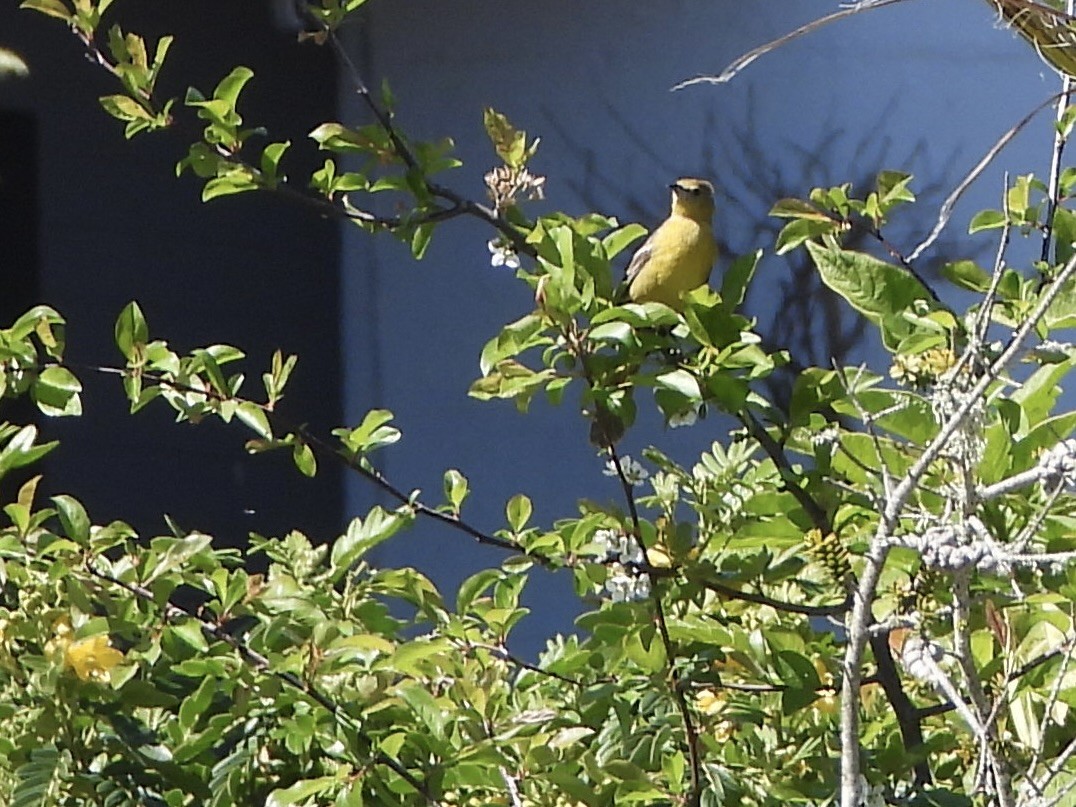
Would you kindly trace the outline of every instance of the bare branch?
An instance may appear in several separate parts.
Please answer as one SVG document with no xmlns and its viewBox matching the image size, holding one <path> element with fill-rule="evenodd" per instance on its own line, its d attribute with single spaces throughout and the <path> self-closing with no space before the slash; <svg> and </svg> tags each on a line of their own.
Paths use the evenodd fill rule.
<svg viewBox="0 0 1076 807">
<path fill-rule="evenodd" d="M 1019 132 L 1023 130 L 1042 110 L 1047 108 L 1061 98 L 1066 97 L 1066 93 L 1057 93 L 1042 102 L 1001 136 L 949 195 L 941 205 L 936 223 L 930 233 L 908 256 L 908 261 L 913 262 L 928 248 L 934 244 L 947 225 L 956 204 L 967 190 L 979 177 L 997 156 Z"/>
<path fill-rule="evenodd" d="M 848 625 L 848 638 L 843 666 L 841 717 L 841 807 L 855 807 L 859 794 L 860 737 L 859 732 L 859 690 L 862 660 L 872 618 L 871 609 L 877 587 L 890 547 L 888 537 L 895 529 L 905 505 L 930 465 L 939 458 L 951 439 L 962 427 L 969 414 L 980 402 L 988 389 L 1016 357 L 1025 341 L 1069 279 L 1076 273 L 1076 254 L 1045 289 L 1034 309 L 1012 336 L 1007 346 L 993 364 L 966 394 L 963 400 L 896 487 L 885 506 L 873 539 L 865 557 L 865 565 L 855 595 L 852 613 Z"/>
<path fill-rule="evenodd" d="M 700 76 L 679 83 L 670 88 L 674 91 L 698 84 L 717 84 L 726 83 L 758 58 L 790 42 L 829 24 L 864 11 L 895 4 L 904 0 L 861 0 L 850 6 L 801 26 L 793 31 L 754 49 L 736 59 L 717 76 Z"/>
<path fill-rule="evenodd" d="M 781 612 L 797 614 L 817 618 L 840 616 L 848 612 L 851 606 L 850 599 L 838 604 L 823 606 L 816 606 L 793 603 L 774 599 L 762 594 L 742 590 L 730 587 L 706 577 L 691 578 L 705 588 L 727 598 L 769 607 Z"/>
</svg>

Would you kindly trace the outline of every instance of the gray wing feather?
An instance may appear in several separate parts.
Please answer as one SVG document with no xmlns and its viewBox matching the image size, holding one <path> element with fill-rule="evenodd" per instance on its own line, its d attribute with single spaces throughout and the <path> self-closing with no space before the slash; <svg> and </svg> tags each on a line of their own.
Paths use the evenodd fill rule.
<svg viewBox="0 0 1076 807">
<path fill-rule="evenodd" d="M 652 234 L 634 254 L 626 270 L 625 279 L 625 284 L 630 285 L 646 265 L 652 255 L 653 239 Z"/>
</svg>

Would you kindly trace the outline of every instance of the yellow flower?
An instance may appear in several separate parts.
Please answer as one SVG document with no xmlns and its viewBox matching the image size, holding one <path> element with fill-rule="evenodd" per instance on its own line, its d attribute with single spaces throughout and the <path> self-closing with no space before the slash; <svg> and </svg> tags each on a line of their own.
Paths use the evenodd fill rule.
<svg viewBox="0 0 1076 807">
<path fill-rule="evenodd" d="M 658 544 L 647 549 L 646 552 L 647 561 L 649 565 L 655 568 L 670 568 L 672 564 L 672 560 L 667 547 L 663 544 Z"/>
<path fill-rule="evenodd" d="M 124 660 L 123 653 L 111 647 L 111 643 L 107 633 L 98 635 L 71 643 L 67 648 L 65 654 L 65 661 L 83 681 L 107 682 L 112 669 Z"/>
<path fill-rule="evenodd" d="M 44 646 L 45 653 L 48 658 L 55 663 L 62 659 L 72 640 L 73 630 L 69 617 L 65 615 L 56 619 L 52 625 L 53 635 Z"/>
<path fill-rule="evenodd" d="M 733 721 L 724 720 L 717 724 L 713 730 L 713 735 L 718 742 L 725 743 L 732 739 L 736 732 L 737 725 Z"/>
<path fill-rule="evenodd" d="M 716 715 L 724 708 L 726 700 L 726 696 L 724 692 L 717 693 L 712 689 L 707 688 L 697 693 L 696 698 L 696 706 L 701 713 L 710 716 Z"/>
</svg>

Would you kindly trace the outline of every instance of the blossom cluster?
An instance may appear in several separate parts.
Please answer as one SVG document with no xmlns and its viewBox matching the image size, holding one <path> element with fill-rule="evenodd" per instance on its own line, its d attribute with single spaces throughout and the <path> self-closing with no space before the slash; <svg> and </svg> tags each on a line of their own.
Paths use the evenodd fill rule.
<svg viewBox="0 0 1076 807">
<path fill-rule="evenodd" d="M 526 168 L 503 165 L 495 168 L 485 175 L 484 179 L 489 197 L 498 214 L 516 204 L 520 196 L 533 201 L 544 199 L 545 176 L 532 175 Z"/>
<path fill-rule="evenodd" d="M 520 268 L 521 264 L 518 254 L 514 251 L 509 243 L 503 239 L 499 238 L 488 241 L 487 245 L 491 255 L 491 265 L 496 268 L 502 266 L 511 269 L 516 269 Z"/>
<path fill-rule="evenodd" d="M 619 473 L 616 459 L 607 460 L 603 475 L 617 477 L 622 473 L 626 481 L 633 486 L 639 486 L 649 477 L 649 473 L 641 463 L 626 455 L 619 459 Z"/>
<path fill-rule="evenodd" d="M 643 549 L 633 537 L 612 529 L 602 529 L 595 532 L 594 541 L 603 553 L 609 571 L 603 588 L 613 602 L 621 602 L 642 600 L 650 597 L 651 583 L 649 575 L 638 568 L 646 561 Z"/>
</svg>

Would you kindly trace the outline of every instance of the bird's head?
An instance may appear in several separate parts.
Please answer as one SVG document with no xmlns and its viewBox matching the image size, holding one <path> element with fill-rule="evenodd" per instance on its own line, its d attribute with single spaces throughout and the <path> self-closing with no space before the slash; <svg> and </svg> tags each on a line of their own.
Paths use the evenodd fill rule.
<svg viewBox="0 0 1076 807">
<path fill-rule="evenodd" d="M 685 177 L 677 180 L 669 186 L 672 191 L 672 214 L 681 215 L 702 222 L 709 222 L 712 218 L 714 211 L 714 186 L 707 180 Z"/>
</svg>

